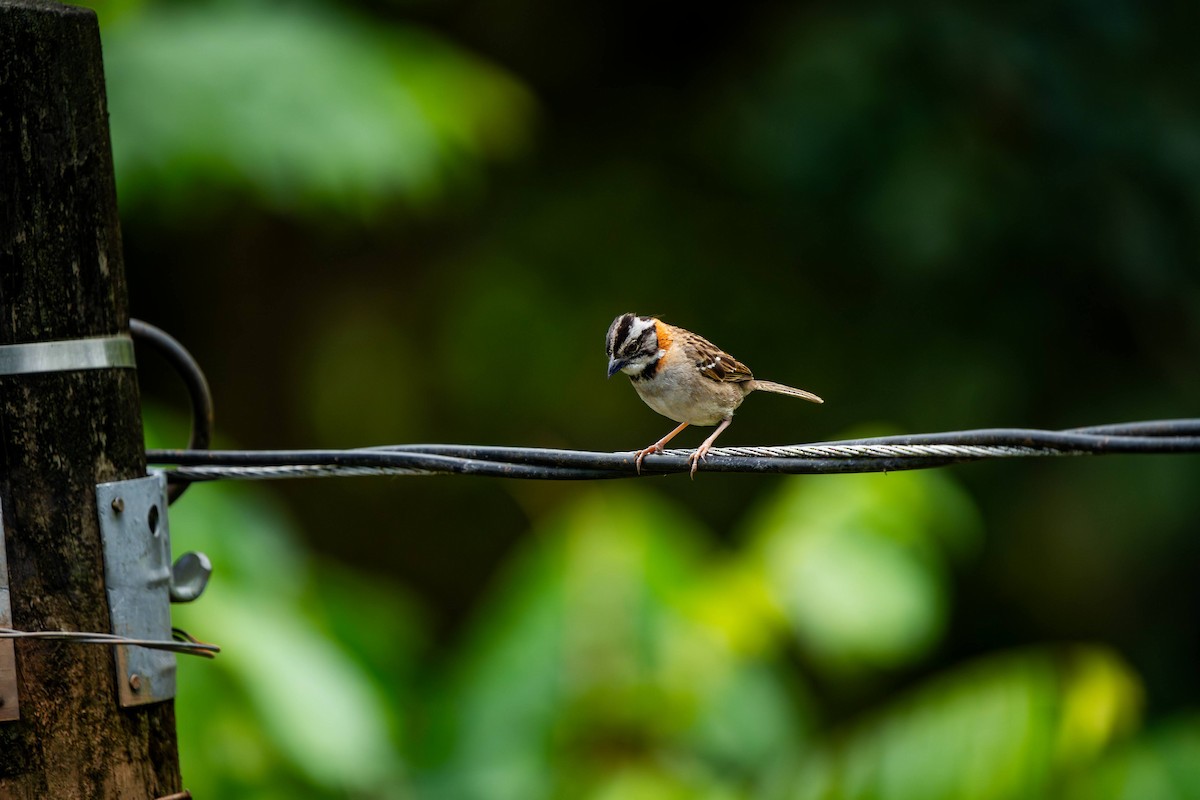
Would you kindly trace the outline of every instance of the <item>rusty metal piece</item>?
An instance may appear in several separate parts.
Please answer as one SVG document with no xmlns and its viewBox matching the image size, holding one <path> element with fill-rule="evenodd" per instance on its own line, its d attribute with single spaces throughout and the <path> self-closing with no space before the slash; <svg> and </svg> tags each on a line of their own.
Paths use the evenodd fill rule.
<svg viewBox="0 0 1200 800">
<path fill-rule="evenodd" d="M 15 655 L 15 642 L 10 639 L 1 639 L 0 644 L 0 722 L 19 719 L 19 703 Z M 4 529 L 4 515 L 0 508 L 0 627 L 11 627 L 12 622 Z"/>
</svg>

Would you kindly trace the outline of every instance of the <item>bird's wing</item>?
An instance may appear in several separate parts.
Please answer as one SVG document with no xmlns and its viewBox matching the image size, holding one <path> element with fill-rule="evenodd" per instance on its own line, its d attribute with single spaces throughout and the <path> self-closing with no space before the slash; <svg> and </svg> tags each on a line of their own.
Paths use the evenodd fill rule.
<svg viewBox="0 0 1200 800">
<path fill-rule="evenodd" d="M 707 377 L 716 381 L 740 383 L 753 380 L 753 375 L 749 368 L 702 337 L 693 334 L 689 342 L 695 355 L 697 368 Z"/>
</svg>

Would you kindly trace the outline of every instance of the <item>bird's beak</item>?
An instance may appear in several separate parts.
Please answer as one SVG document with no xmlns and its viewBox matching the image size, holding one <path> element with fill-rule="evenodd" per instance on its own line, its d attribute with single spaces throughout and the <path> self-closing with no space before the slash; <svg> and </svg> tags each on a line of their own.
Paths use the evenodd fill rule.
<svg viewBox="0 0 1200 800">
<path fill-rule="evenodd" d="M 609 359 L 608 372 L 608 377 L 610 378 L 628 364 L 628 362 L 624 360 L 620 360 L 614 357 Z"/>
</svg>

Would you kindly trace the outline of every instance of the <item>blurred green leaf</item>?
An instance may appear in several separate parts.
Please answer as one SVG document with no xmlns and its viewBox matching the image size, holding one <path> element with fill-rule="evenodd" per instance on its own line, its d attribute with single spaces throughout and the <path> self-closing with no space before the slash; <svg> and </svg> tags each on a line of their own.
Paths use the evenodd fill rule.
<svg viewBox="0 0 1200 800">
<path fill-rule="evenodd" d="M 1141 690 L 1138 680 L 1123 662 L 1106 650 L 1080 647 L 1057 652 L 1037 651 L 990 657 L 948 673 L 834 738 L 826 747 L 799 761 L 788 798 L 899 800 L 997 800 L 1009 798 L 1055 797 L 1065 774 L 1092 764 L 1110 745 L 1132 731 L 1140 708 Z"/>
<path fill-rule="evenodd" d="M 1200 718 L 1192 714 L 1165 723 L 1148 730 L 1127 746 L 1113 753 L 1093 767 L 1083 771 L 1063 797 L 1069 800 L 1194 800 L 1200 797 Z"/>
<path fill-rule="evenodd" d="M 270 208 L 291 211 L 335 209 L 351 213 L 370 213 L 401 198 L 417 207 L 476 179 L 480 160 L 511 155 L 524 147 L 534 109 L 530 95 L 521 85 L 494 66 L 415 26 L 371 26 L 336 6 L 217 2 L 194 5 L 149 4 L 121 10 L 105 28 L 104 48 L 116 172 L 124 209 L 190 207 L 214 190 L 248 193 Z"/>
<path fill-rule="evenodd" d="M 401 762 L 391 746 L 389 715 L 395 713 L 357 663 L 333 639 L 313 626 L 291 605 L 256 591 L 214 586 L 205 594 L 203 609 L 195 614 L 177 614 L 181 624 L 194 630 L 211 631 L 222 647 L 219 666 L 196 664 L 192 669 L 215 668 L 227 671 L 239 688 L 242 699 L 250 704 L 254 719 L 294 769 L 318 787 L 382 793 L 386 787 L 402 788 Z M 189 705 L 202 718 L 200 704 Z"/>
<path fill-rule="evenodd" d="M 908 663 L 924 654 L 940 638 L 948 608 L 947 588 L 950 560 L 976 548 L 981 534 L 977 515 L 966 496 L 945 476 L 930 472 L 895 473 L 788 479 L 749 525 L 752 564 L 764 575 L 769 590 L 789 622 L 794 633 L 816 665 L 833 674 L 844 675 Z"/>
<path fill-rule="evenodd" d="M 802 726 L 797 708 L 772 667 L 748 665 L 691 614 L 691 595 L 701 590 L 703 577 L 702 534 L 690 520 L 645 494 L 605 486 L 584 496 L 537 532 L 526 553 L 503 578 L 466 646 L 443 709 L 436 773 L 426 788 L 436 797 L 606 797 L 616 790 L 642 796 L 720 796 L 742 782 L 752 784 L 767 763 L 791 749 Z"/>
</svg>

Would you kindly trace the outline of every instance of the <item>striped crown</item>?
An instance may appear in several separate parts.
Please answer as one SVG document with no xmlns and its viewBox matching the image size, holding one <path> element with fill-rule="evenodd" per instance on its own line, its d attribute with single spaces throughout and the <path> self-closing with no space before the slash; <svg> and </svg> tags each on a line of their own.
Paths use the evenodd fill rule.
<svg viewBox="0 0 1200 800">
<path fill-rule="evenodd" d="M 640 356 L 652 356 L 658 352 L 658 344 L 655 318 L 640 317 L 632 313 L 627 313 L 617 317 L 610 326 L 606 338 L 606 353 L 609 357 L 627 361 L 634 361 Z"/>
</svg>

